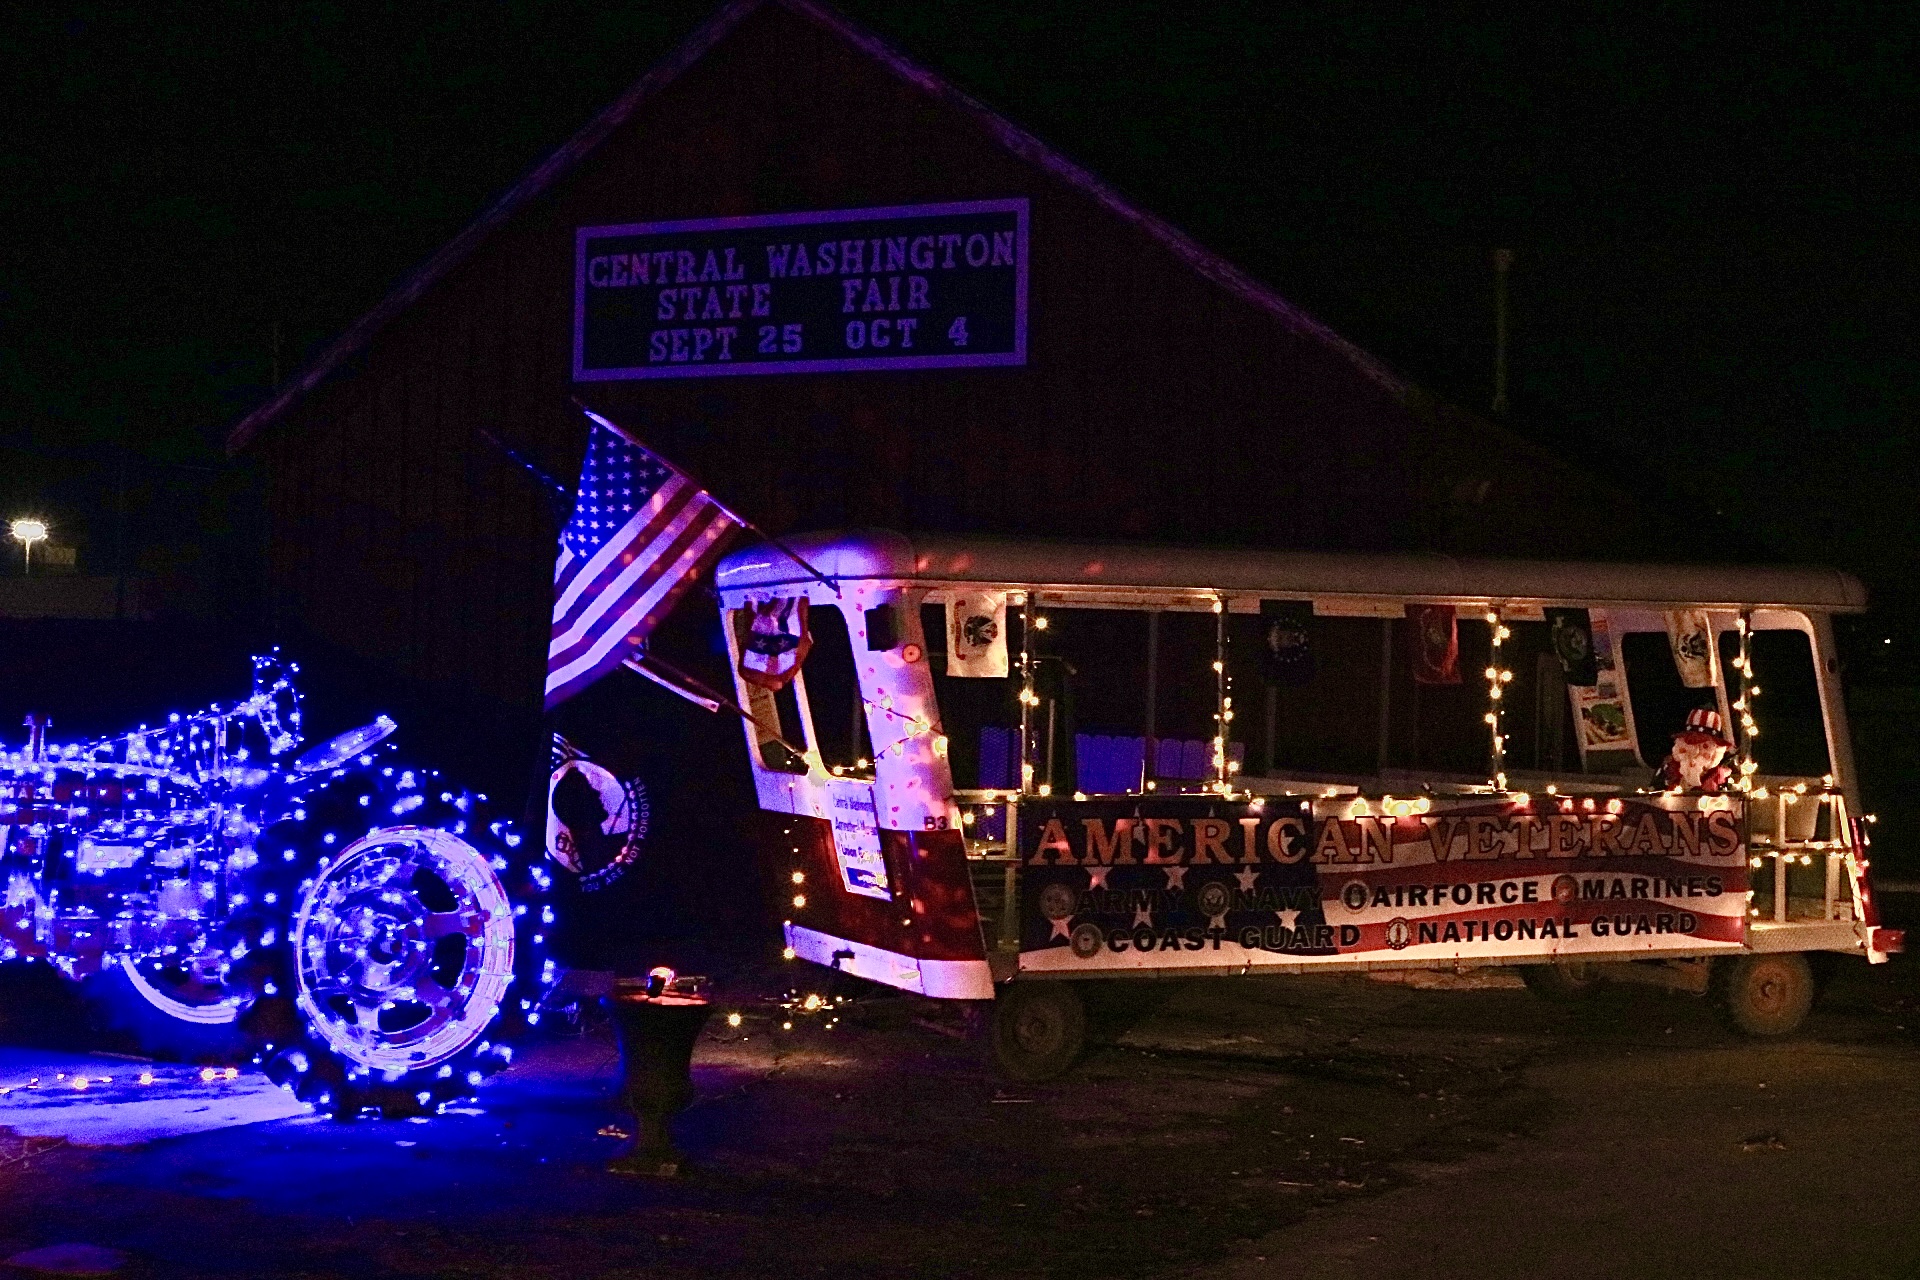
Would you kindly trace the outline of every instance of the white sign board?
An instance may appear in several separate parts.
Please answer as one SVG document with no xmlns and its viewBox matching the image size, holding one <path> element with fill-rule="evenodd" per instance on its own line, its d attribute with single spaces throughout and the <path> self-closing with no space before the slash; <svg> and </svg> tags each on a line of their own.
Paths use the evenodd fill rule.
<svg viewBox="0 0 1920 1280">
<path fill-rule="evenodd" d="M 852 893 L 887 900 L 892 898 L 881 848 L 872 783 L 852 779 L 834 779 L 828 785 L 827 794 L 831 827 L 837 861 L 845 888 Z"/>
</svg>

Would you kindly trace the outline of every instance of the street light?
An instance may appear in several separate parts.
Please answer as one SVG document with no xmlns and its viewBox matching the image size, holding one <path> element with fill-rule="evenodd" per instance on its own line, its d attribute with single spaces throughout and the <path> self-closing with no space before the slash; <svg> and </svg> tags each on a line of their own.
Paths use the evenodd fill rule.
<svg viewBox="0 0 1920 1280">
<path fill-rule="evenodd" d="M 45 540 L 49 534 L 49 526 L 44 520 L 36 518 L 16 518 L 10 522 L 9 532 L 12 538 L 23 545 L 25 556 L 25 571 L 30 574 L 31 558 L 31 548 L 37 542 Z"/>
</svg>

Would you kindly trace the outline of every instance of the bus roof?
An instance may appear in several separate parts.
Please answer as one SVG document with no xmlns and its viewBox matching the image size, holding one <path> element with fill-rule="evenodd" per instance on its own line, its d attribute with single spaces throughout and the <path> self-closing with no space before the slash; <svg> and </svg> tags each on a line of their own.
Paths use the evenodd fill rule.
<svg viewBox="0 0 1920 1280">
<path fill-rule="evenodd" d="M 1782 607 L 1851 613 L 1866 608 L 1867 594 L 1858 578 L 1838 570 L 1808 566 L 1692 565 L 1481 559 L 1441 555 L 1217 549 L 896 532 L 870 529 L 794 535 L 784 544 L 832 579 L 856 582 L 974 583 L 1036 588 L 1205 592 L 1308 598 L 1400 598 L 1430 601 L 1515 601 L 1626 606 Z M 807 584 L 812 577 L 778 548 L 764 543 L 737 551 L 720 562 L 715 582 L 723 592 L 748 591 Z"/>
</svg>

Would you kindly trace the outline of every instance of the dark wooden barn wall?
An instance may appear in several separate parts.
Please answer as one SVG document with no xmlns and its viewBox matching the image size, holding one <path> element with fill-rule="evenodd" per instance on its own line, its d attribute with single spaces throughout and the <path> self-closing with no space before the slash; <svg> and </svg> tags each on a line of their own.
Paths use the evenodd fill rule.
<svg viewBox="0 0 1920 1280">
<path fill-rule="evenodd" d="M 773 530 L 857 524 L 1300 547 L 1445 549 L 1536 554 L 1591 553 L 1585 489 L 1566 468 L 1475 420 L 1396 395 L 1343 356 L 1245 298 L 1199 276 L 1167 247 L 1060 178 L 1000 148 L 973 118 L 937 101 L 804 18 L 774 6 L 757 11 L 563 180 L 465 260 L 340 373 L 270 426 L 256 444 L 270 477 L 272 577 L 280 616 L 428 688 L 523 709 L 538 701 L 555 528 L 539 489 L 473 432 L 480 426 L 518 443 L 570 482 L 584 444 L 583 424 L 569 408 L 573 229 L 603 223 L 1023 195 L 1032 199 L 1030 363 L 1026 368 L 597 383 L 581 392 Z"/>
</svg>

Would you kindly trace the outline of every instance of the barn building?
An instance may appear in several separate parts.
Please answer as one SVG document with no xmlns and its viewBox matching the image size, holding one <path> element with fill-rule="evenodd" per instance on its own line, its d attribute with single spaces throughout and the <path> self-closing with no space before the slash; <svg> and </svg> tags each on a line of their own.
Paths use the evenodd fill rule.
<svg viewBox="0 0 1920 1280">
<path fill-rule="evenodd" d="M 230 449 L 250 454 L 266 478 L 270 611 L 285 632 L 347 656 L 466 716 L 476 742 L 536 744 L 558 519 L 551 496 L 507 450 L 571 486 L 587 440 L 573 397 L 625 425 L 770 532 L 857 526 L 1285 548 L 1447 551 L 1572 557 L 1622 553 L 1621 521 L 1595 523 L 1593 482 L 1504 429 L 1442 402 L 1017 126 L 815 0 L 734 0 L 233 429 Z M 671 698 L 649 697 L 634 731 L 712 754 L 711 769 L 744 775 L 733 726 L 658 721 Z M 527 777 L 520 760 L 492 775 Z"/>
</svg>

